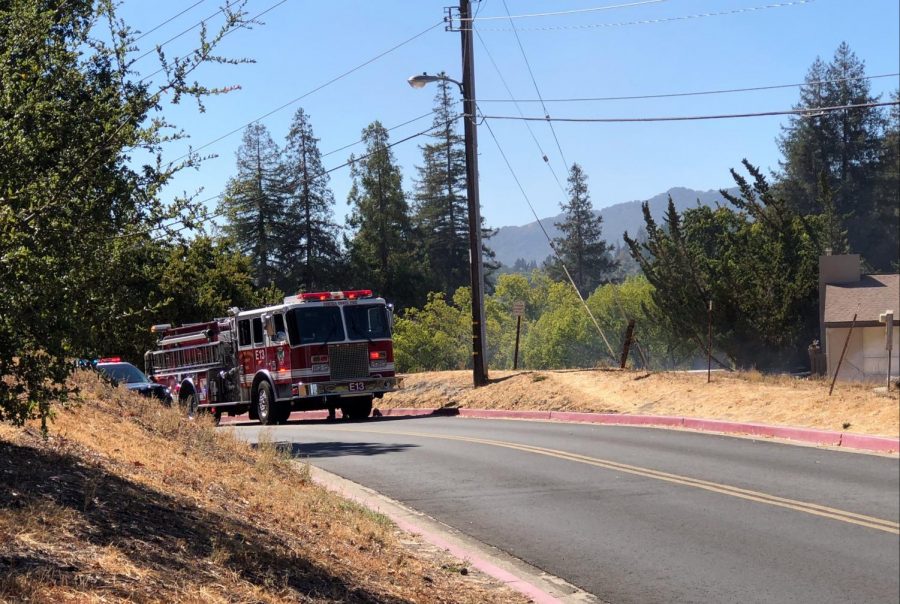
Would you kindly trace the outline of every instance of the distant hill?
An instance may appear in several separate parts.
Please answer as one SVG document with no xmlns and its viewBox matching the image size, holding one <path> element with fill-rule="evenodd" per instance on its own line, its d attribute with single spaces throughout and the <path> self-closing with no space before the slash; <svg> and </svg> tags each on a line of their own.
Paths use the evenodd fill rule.
<svg viewBox="0 0 900 604">
<path fill-rule="evenodd" d="M 499 228 L 497 234 L 489 239 L 488 245 L 497 254 L 497 260 L 509 267 L 519 258 L 540 263 L 552 252 L 537 222 L 532 222 L 521 226 L 507 226 Z M 632 236 L 644 225 L 640 201 L 636 200 L 612 205 L 595 212 L 603 216 L 603 234 L 606 241 L 614 245 L 623 243 L 622 235 L 626 230 Z M 668 198 L 671 195 L 677 209 L 682 211 L 697 204 L 713 206 L 716 202 L 725 203 L 718 190 L 699 191 L 681 187 L 675 187 L 648 200 L 653 218 L 660 220 L 667 206 Z M 557 237 L 561 234 L 554 224 L 563 220 L 563 213 L 558 215 L 540 219 L 551 238 Z"/>
</svg>

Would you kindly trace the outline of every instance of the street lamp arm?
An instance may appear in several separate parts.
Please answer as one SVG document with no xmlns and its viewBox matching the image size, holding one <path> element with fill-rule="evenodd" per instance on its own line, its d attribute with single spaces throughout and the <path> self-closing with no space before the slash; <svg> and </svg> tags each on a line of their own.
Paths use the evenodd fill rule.
<svg viewBox="0 0 900 604">
<path fill-rule="evenodd" d="M 454 83 L 459 87 L 461 94 L 464 94 L 464 88 L 461 82 L 447 76 L 439 75 L 430 75 L 426 73 L 409 77 L 407 81 L 411 87 L 419 89 L 424 88 L 427 84 L 440 81 L 445 81 Z"/>
</svg>

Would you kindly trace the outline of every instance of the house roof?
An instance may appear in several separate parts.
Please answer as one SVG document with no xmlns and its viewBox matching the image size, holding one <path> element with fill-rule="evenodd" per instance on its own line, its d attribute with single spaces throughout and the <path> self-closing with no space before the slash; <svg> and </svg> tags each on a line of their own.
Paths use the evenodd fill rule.
<svg viewBox="0 0 900 604">
<path fill-rule="evenodd" d="M 900 324 L 900 274 L 890 274 L 886 275 L 863 275 L 859 281 L 850 283 L 826 285 L 825 296 L 824 321 L 826 326 L 836 326 L 849 325 L 855 313 L 857 314 L 857 324 L 879 324 L 879 315 L 888 310 L 894 311 L 894 324 Z"/>
</svg>

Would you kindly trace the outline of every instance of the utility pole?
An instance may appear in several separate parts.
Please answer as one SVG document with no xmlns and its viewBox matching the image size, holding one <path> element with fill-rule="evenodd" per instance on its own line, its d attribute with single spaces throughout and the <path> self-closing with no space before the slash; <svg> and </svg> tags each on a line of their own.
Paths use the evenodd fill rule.
<svg viewBox="0 0 900 604">
<path fill-rule="evenodd" d="M 460 0 L 459 11 L 462 57 L 462 83 L 464 119 L 465 155 L 466 165 L 471 284 L 472 309 L 473 371 L 474 384 L 476 388 L 487 384 L 488 380 L 485 355 L 486 337 L 483 297 L 484 276 L 483 271 L 480 202 L 479 195 L 478 176 L 476 104 L 475 99 L 473 25 L 469 0 Z"/>
</svg>

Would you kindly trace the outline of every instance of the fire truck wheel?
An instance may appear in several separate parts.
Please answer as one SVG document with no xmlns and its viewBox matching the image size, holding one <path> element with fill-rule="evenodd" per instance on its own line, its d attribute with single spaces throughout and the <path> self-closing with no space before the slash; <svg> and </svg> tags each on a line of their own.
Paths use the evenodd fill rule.
<svg viewBox="0 0 900 604">
<path fill-rule="evenodd" d="M 341 410 L 343 417 L 347 418 L 353 421 L 358 421 L 367 419 L 372 412 L 373 402 L 373 397 L 361 397 L 354 399 L 345 399 L 347 403 L 353 403 L 341 406 Z"/>
<path fill-rule="evenodd" d="M 188 392 L 182 395 L 180 399 L 181 406 L 185 411 L 186 416 L 190 419 L 194 419 L 199 413 L 197 396 L 192 390 L 188 390 Z"/>
<path fill-rule="evenodd" d="M 285 424 L 289 419 L 292 410 L 290 405 L 291 404 L 283 401 L 274 403 L 272 413 L 276 424 Z"/>
<path fill-rule="evenodd" d="M 274 406 L 275 402 L 270 384 L 264 380 L 258 385 L 255 405 L 256 413 L 261 424 L 266 425 L 270 425 L 276 423 L 278 418 Z"/>
</svg>

